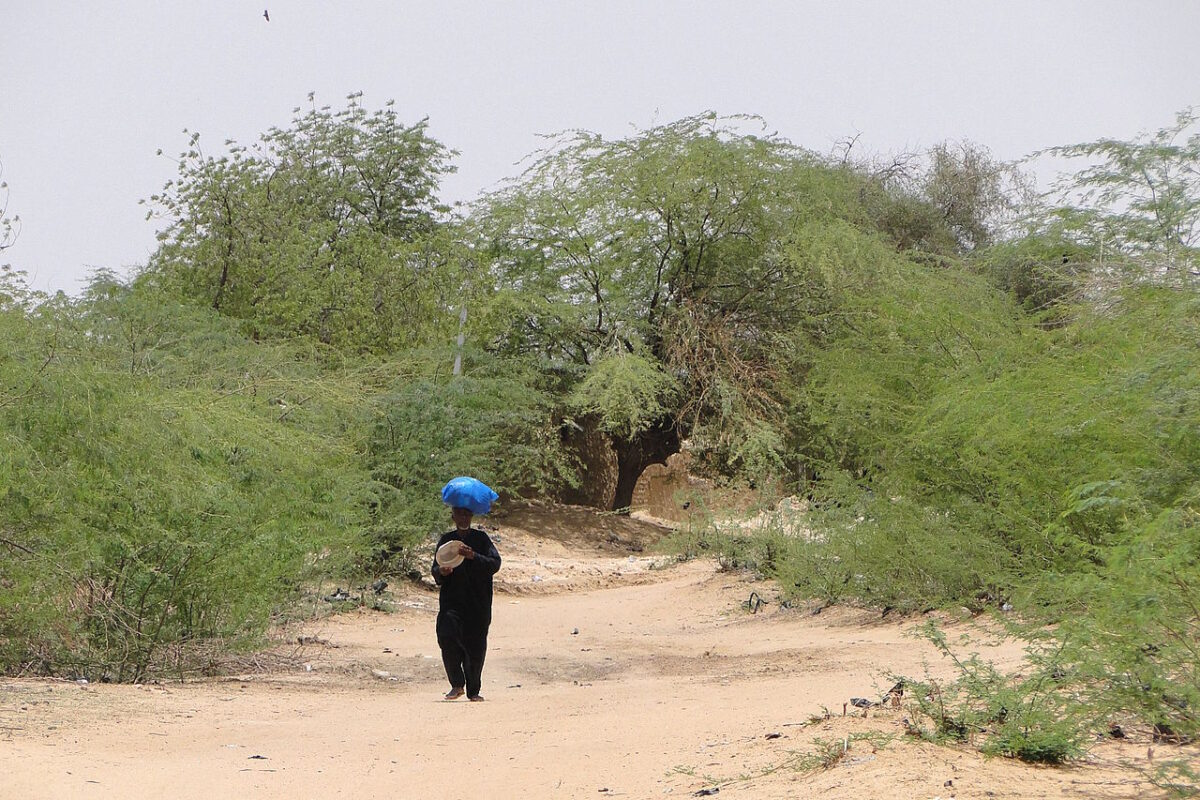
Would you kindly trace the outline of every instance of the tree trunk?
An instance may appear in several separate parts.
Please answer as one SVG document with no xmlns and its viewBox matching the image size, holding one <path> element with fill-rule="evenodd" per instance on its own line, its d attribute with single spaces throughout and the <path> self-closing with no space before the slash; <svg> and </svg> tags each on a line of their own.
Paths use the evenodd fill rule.
<svg viewBox="0 0 1200 800">
<path fill-rule="evenodd" d="M 617 458 L 617 481 L 611 508 L 615 511 L 629 510 L 637 482 L 646 467 L 654 463 L 665 463 L 668 457 L 680 450 L 679 432 L 671 422 L 663 422 L 629 439 L 614 439 L 612 445 Z"/>
</svg>

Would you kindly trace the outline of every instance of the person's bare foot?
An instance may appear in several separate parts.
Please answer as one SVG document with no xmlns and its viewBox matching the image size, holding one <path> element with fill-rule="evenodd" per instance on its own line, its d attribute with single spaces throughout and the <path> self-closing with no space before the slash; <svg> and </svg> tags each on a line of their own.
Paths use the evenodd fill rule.
<svg viewBox="0 0 1200 800">
<path fill-rule="evenodd" d="M 468 699 L 473 702 L 485 701 L 485 698 L 481 695 L 476 695 L 474 696 L 469 696 Z"/>
<path fill-rule="evenodd" d="M 445 700 L 454 700 L 464 695 L 466 691 L 461 687 L 457 687 L 451 689 L 444 697 Z"/>
</svg>

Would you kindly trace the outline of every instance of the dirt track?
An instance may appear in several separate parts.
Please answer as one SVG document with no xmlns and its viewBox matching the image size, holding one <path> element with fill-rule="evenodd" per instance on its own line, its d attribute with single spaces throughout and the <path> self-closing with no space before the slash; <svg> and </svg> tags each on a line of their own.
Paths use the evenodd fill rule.
<svg viewBox="0 0 1200 800">
<path fill-rule="evenodd" d="M 1105 744 L 1088 764 L 1065 769 L 1034 768 L 961 750 L 919 744 L 902 734 L 903 710 L 874 710 L 869 718 L 840 715 L 849 697 L 879 696 L 892 673 L 949 675 L 931 649 L 905 634 L 920 621 L 883 623 L 870 613 L 835 609 L 818 614 L 781 608 L 771 585 L 719 571 L 707 560 L 677 564 L 644 552 L 654 533 L 630 520 L 585 516 L 511 516 L 496 530 L 504 560 L 484 681 L 485 703 L 441 702 L 446 686 L 433 633 L 436 594 L 414 586 L 390 596 L 395 612 L 360 611 L 324 618 L 299 632 L 318 640 L 298 651 L 294 668 L 221 680 L 134 687 L 21 680 L 0 682 L 0 798 L 357 798 L 682 797 L 717 788 L 720 798 L 1056 798 L 1148 796 L 1152 787 L 1118 761 L 1146 764 L 1146 743 Z M 833 767 L 813 769 L 804 756 L 850 736 L 853 744 Z M 1007 647 L 982 650 L 1002 663 L 1017 664 L 1020 654 Z M 752 590 L 769 601 L 756 615 L 743 607 Z"/>
</svg>

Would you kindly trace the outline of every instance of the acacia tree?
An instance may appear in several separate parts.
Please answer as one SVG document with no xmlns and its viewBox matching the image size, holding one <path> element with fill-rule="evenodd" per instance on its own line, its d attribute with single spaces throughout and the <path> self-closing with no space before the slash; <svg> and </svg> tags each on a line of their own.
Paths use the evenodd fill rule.
<svg viewBox="0 0 1200 800">
<path fill-rule="evenodd" d="M 178 292 L 245 321 L 254 335 L 314 335 L 324 342 L 359 348 L 392 350 L 421 339 L 422 324 L 436 316 L 438 282 L 432 276 L 447 262 L 439 220 L 446 210 L 435 197 L 440 177 L 450 170 L 451 151 L 428 135 L 425 121 L 403 125 L 389 102 L 383 110 L 367 112 L 356 93 L 339 112 L 325 107 L 296 112 L 290 128 L 272 128 L 251 148 L 227 140 L 228 153 L 217 157 L 205 154 L 195 133 L 180 159 L 178 177 L 151 199 L 155 213 L 170 220 L 149 271 Z"/>
<path fill-rule="evenodd" d="M 747 120 L 708 115 L 688 118 L 614 141 L 586 131 L 564 134 L 510 187 L 484 200 L 474 215 L 481 243 L 477 251 L 497 292 L 476 329 L 497 352 L 536 356 L 565 378 L 570 409 L 578 419 L 590 417 L 611 437 L 619 468 L 613 508 L 628 507 L 638 475 L 650 463 L 666 459 L 686 436 L 721 469 L 749 459 L 761 466 L 780 462 L 782 414 L 774 386 L 778 361 L 770 352 L 775 338 L 803 321 L 813 294 L 808 272 L 788 256 L 788 242 L 806 223 L 853 213 L 856 193 L 846 175 L 775 136 L 744 133 Z"/>
<path fill-rule="evenodd" d="M 1063 178 L 1058 185 L 1063 201 L 1055 213 L 1059 225 L 1068 226 L 1080 240 L 1104 245 L 1110 255 L 1109 266 L 1122 257 L 1139 272 L 1161 277 L 1193 279 L 1200 275 L 1200 131 L 1195 110 L 1189 109 L 1178 113 L 1174 124 L 1150 134 L 1144 134 L 1129 141 L 1105 139 L 1047 150 L 1052 155 L 1091 160 L 1092 164 Z"/>
<path fill-rule="evenodd" d="M 13 269 L 10 265 L 4 264 L 0 266 L 0 311 L 27 309 L 44 298 L 28 287 L 25 272 Z M 20 220 L 19 216 L 7 216 L 9 195 L 7 182 L 3 180 L 4 163 L 0 160 L 0 254 L 14 244 L 19 233 Z"/>
<path fill-rule="evenodd" d="M 9 217 L 7 213 L 9 197 L 8 183 L 3 180 L 4 169 L 3 162 L 0 160 L 0 253 L 14 245 L 19 231 L 20 220 L 19 216 Z"/>
<path fill-rule="evenodd" d="M 1030 191 L 1030 179 L 1011 164 L 997 161 L 985 146 L 965 141 L 940 143 L 929 150 L 927 167 L 920 179 L 920 195 L 937 210 L 941 223 L 954 238 L 960 251 L 973 251 L 993 243 L 1007 224 L 1015 218 Z"/>
<path fill-rule="evenodd" d="M 909 151 L 884 157 L 855 157 L 856 137 L 841 143 L 835 153 L 843 166 L 864 176 L 864 201 L 876 226 L 902 250 L 945 256 L 979 251 L 1003 238 L 1024 210 L 1032 194 L 1032 179 L 1014 164 L 997 160 L 985 146 L 966 140 L 941 142 L 923 152 Z"/>
</svg>

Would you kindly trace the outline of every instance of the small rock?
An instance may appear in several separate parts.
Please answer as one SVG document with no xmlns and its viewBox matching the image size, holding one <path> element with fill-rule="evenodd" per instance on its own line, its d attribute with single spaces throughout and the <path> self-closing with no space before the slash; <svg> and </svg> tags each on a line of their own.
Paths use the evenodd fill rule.
<svg viewBox="0 0 1200 800">
<path fill-rule="evenodd" d="M 328 640 L 316 636 L 306 635 L 301 635 L 297 637 L 297 643 L 302 646 L 312 645 L 327 646 L 331 644 Z"/>
<path fill-rule="evenodd" d="M 774 732 L 766 734 L 765 738 L 769 740 L 781 738 L 782 734 L 777 732 Z"/>
<path fill-rule="evenodd" d="M 88 685 L 89 683 L 88 679 L 84 678 L 79 678 L 75 681 L 78 685 L 83 686 Z"/>
<path fill-rule="evenodd" d="M 386 671 L 377 669 L 373 669 L 372 674 L 375 678 L 386 679 L 390 677 L 390 673 Z"/>
<path fill-rule="evenodd" d="M 1165 723 L 1154 723 L 1152 730 L 1152 739 L 1156 742 L 1168 742 L 1178 744 L 1185 743 L 1186 738 L 1175 732 L 1171 726 Z"/>
<path fill-rule="evenodd" d="M 578 628 L 574 628 L 571 633 L 573 635 L 577 635 L 579 634 L 579 630 Z"/>
</svg>

